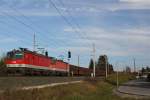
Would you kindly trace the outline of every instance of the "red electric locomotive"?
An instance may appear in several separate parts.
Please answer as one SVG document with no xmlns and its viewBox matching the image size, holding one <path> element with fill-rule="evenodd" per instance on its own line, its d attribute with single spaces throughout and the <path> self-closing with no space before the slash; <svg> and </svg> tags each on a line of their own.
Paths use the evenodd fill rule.
<svg viewBox="0 0 150 100">
<path fill-rule="evenodd" d="M 65 62 L 61 60 L 58 60 L 52 57 L 48 57 L 48 53 L 46 51 L 45 55 L 39 54 L 35 52 L 33 52 L 23 48 L 18 49 L 20 50 L 13 50 L 7 53 L 6 64 L 8 69 L 8 73 L 17 73 L 25 75 L 54 75 L 52 74 L 57 75 L 66 75 L 68 71 L 68 64 Z"/>
</svg>

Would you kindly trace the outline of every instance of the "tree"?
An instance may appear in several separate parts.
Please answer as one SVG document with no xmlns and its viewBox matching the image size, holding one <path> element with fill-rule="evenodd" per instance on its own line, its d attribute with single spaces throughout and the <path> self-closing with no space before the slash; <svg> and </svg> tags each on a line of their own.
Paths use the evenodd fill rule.
<svg viewBox="0 0 150 100">
<path fill-rule="evenodd" d="M 146 67 L 146 72 L 149 72 L 150 70 L 150 69 L 147 65 Z"/>
<path fill-rule="evenodd" d="M 141 73 L 144 74 L 145 70 L 144 66 L 143 68 L 142 66 Z"/>
<path fill-rule="evenodd" d="M 0 75 L 4 75 L 6 71 L 5 56 L 4 56 L 0 58 Z"/>
<path fill-rule="evenodd" d="M 126 66 L 126 73 L 131 73 L 131 68 L 128 66 Z"/>
<path fill-rule="evenodd" d="M 107 63 L 108 65 L 108 60 L 106 55 L 101 55 L 101 57 L 100 55 L 97 63 L 96 68 L 101 70 L 105 70 L 106 66 Z"/>
<path fill-rule="evenodd" d="M 0 59 L 0 67 L 4 67 L 5 65 L 4 60 L 2 59 Z"/>
<path fill-rule="evenodd" d="M 94 63 L 92 59 L 91 58 L 89 65 L 89 69 L 93 69 Z"/>
<path fill-rule="evenodd" d="M 109 64 L 109 73 L 114 72 L 113 65 L 111 64 Z"/>
<path fill-rule="evenodd" d="M 5 62 L 5 58 L 7 57 L 4 56 L 0 58 L 0 67 L 5 67 L 6 66 Z"/>
</svg>

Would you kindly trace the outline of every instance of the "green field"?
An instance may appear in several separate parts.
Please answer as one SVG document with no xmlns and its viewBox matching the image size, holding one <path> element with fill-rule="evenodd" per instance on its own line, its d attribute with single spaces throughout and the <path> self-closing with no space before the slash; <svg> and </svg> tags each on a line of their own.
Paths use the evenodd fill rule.
<svg viewBox="0 0 150 100">
<path fill-rule="evenodd" d="M 0 100 L 133 100 L 135 99 L 127 98 L 121 98 L 117 96 L 112 92 L 114 88 L 116 88 L 115 82 L 114 80 L 116 79 L 115 74 L 109 77 L 108 80 L 91 79 L 87 79 L 84 81 L 80 83 L 67 85 L 64 85 L 52 87 L 40 89 L 28 90 L 10 91 L 8 90 L 0 95 Z M 120 74 L 120 79 L 119 77 L 120 83 L 123 83 L 133 78 L 132 75 L 122 74 Z"/>
</svg>

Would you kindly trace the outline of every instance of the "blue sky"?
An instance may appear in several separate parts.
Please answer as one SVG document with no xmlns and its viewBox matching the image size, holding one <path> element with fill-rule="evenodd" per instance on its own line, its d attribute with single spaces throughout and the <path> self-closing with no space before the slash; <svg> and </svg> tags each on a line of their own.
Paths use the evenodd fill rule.
<svg viewBox="0 0 150 100">
<path fill-rule="evenodd" d="M 150 55 L 149 57 L 150 45 L 149 41 L 150 39 L 150 1 L 148 0 L 52 0 L 61 13 L 67 20 L 71 25 L 65 22 L 63 19 L 49 1 L 50 0 L 0 0 L 0 50 L 1 54 L 14 48 L 23 47 L 28 48 L 32 50 L 33 40 L 33 34 L 36 33 L 36 41 L 39 47 L 45 47 L 49 52 L 50 56 L 58 57 L 60 55 L 64 55 L 65 59 L 67 56 L 67 51 L 70 50 L 72 51 L 72 55 L 71 64 L 77 64 L 77 56 L 80 55 L 80 62 L 81 66 L 88 66 L 91 57 L 92 51 L 92 43 L 95 43 L 96 47 L 96 56 L 98 59 L 98 56 L 104 54 L 108 55 L 110 63 L 114 64 L 119 61 L 119 69 L 123 69 L 124 66 L 128 65 L 132 67 L 133 65 L 133 58 L 136 58 L 136 62 L 137 67 L 145 66 L 150 64 Z"/>
</svg>

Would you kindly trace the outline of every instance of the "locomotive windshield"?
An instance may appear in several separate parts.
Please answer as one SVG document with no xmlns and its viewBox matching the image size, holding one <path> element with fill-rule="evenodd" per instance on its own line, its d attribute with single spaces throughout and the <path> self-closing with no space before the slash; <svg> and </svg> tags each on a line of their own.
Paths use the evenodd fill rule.
<svg viewBox="0 0 150 100">
<path fill-rule="evenodd" d="M 22 59 L 23 57 L 23 53 L 20 51 L 12 51 L 7 53 L 7 58 L 11 59 L 15 59 L 13 60 L 18 59 Z"/>
<path fill-rule="evenodd" d="M 16 53 L 15 55 L 15 59 L 21 59 L 23 56 L 23 54 L 21 53 Z"/>
</svg>

